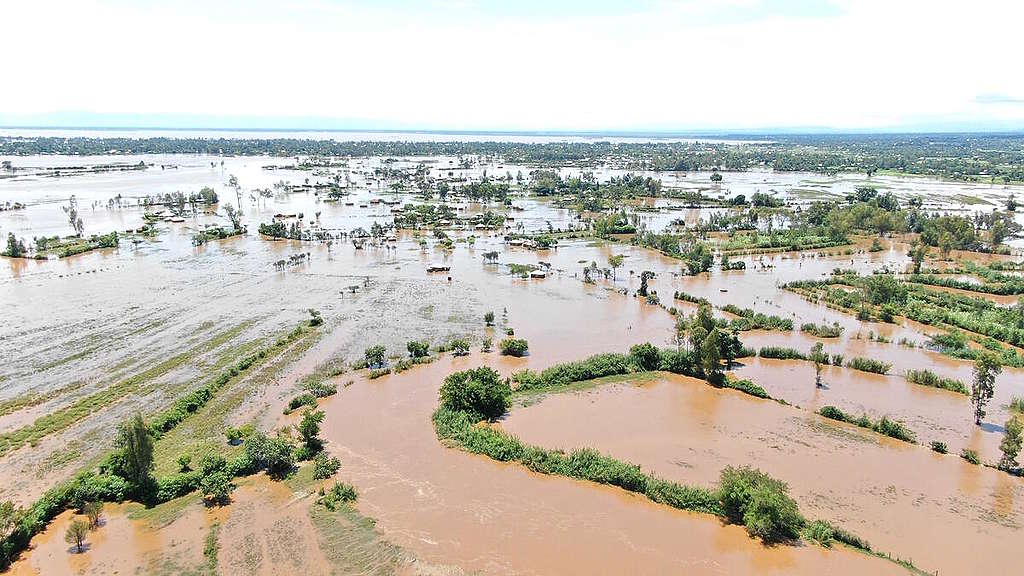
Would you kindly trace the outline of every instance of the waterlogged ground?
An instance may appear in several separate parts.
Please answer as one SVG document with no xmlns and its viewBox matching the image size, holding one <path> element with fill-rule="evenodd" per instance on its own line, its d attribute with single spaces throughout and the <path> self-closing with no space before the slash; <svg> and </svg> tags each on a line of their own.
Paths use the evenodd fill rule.
<svg viewBox="0 0 1024 576">
<path fill-rule="evenodd" d="M 983 427 L 973 426 L 968 397 L 908 383 L 903 372 L 922 368 L 970 382 L 972 365 L 923 348 L 933 328 L 905 321 L 896 325 L 865 322 L 779 289 L 785 281 L 826 277 L 836 267 L 867 271 L 908 266 L 906 239 L 887 239 L 881 252 L 869 253 L 868 238 L 849 249 L 743 257 L 747 270 L 680 277 L 679 262 L 626 244 L 563 239 L 557 249 L 537 252 L 504 244 L 501 231 L 477 231 L 473 246 L 460 242 L 448 253 L 430 239 L 425 249 L 409 232 L 377 247 L 264 240 L 254 230 L 277 213 L 300 214 L 325 230 L 345 231 L 391 221 L 390 210 L 372 198 L 412 201 L 372 175 L 384 159 L 351 159 L 347 168 L 332 168 L 354 193 L 344 202 L 326 203 L 307 192 L 241 199 L 250 234 L 193 248 L 190 236 L 205 223 L 226 223 L 211 206 L 181 223 L 161 222 L 159 236 L 58 261 L 0 259 L 0 452 L 0 498 L 25 504 L 108 452 L 116 424 L 138 409 L 150 415 L 307 319 L 309 307 L 321 311 L 326 325 L 217 396 L 213 405 L 168 437 L 166 450 L 224 445 L 218 428 L 254 421 L 267 430 L 297 422 L 280 409 L 296 393 L 298 380 L 328 360 L 356 361 L 365 347 L 382 342 L 396 358 L 411 338 L 441 344 L 457 336 L 470 338 L 474 353 L 372 380 L 351 370 L 334 378 L 340 393 L 322 402 L 327 449 L 343 461 L 339 476 L 360 491 L 356 509 L 330 515 L 313 502 L 316 485 L 306 481 L 273 482 L 262 476 L 242 481 L 229 507 L 208 509 L 194 497 L 146 511 L 133 504 L 109 507 L 86 552 L 72 555 L 62 537 L 72 513 L 57 517 L 12 570 L 17 574 L 124 573 L 205 573 L 211 565 L 206 542 L 214 530 L 218 574 L 285 573 L 549 574 L 553 573 L 850 574 L 905 572 L 897 564 L 840 547 L 764 546 L 710 516 L 682 512 L 615 489 L 535 473 L 440 445 L 430 423 L 440 381 L 452 371 L 488 364 L 506 375 L 525 367 L 536 369 L 645 341 L 669 347 L 674 319 L 665 309 L 620 293 L 636 291 L 642 269 L 658 272 L 652 283 L 664 304 L 691 313 L 696 307 L 671 297 L 677 291 L 803 322 L 841 324 L 841 337 L 821 340 L 828 352 L 875 358 L 894 365 L 887 377 L 830 366 L 816 390 L 812 363 L 748 358 L 733 370 L 791 406 L 669 375 L 637 383 L 622 382 L 520 402 L 499 425 L 532 443 L 551 448 L 590 446 L 673 480 L 712 487 L 724 465 L 752 464 L 787 482 L 805 514 L 832 521 L 868 539 L 875 548 L 942 574 L 1007 573 L 1020 553 L 1024 482 L 989 468 L 968 465 L 954 455 L 967 446 L 994 463 L 1011 396 L 1024 396 L 1022 371 L 1005 367 Z M 114 162 L 110 157 L 41 157 L 13 159 L 24 171 L 0 181 L 0 201 L 26 202 L 25 210 L 0 212 L 0 231 L 26 236 L 70 233 L 61 207 L 75 193 L 88 234 L 134 229 L 143 223 L 136 197 L 213 186 L 223 201 L 238 201 L 224 181 L 236 174 L 244 189 L 330 180 L 332 175 L 288 168 L 296 159 L 187 156 L 128 156 L 115 161 L 153 164 L 145 170 L 42 176 L 41 168 Z M 660 174 L 666 185 L 723 196 L 769 192 L 800 199 L 850 193 L 863 177 L 757 173 L 731 174 L 714 190 L 705 174 Z M 989 210 L 1013 188 L 876 176 L 873 185 L 953 209 Z M 899 419 L 918 434 L 918 446 L 902 443 L 812 414 L 827 404 L 853 414 Z M 574 214 L 547 201 L 516 196 L 513 225 L 532 231 L 579 225 Z M 458 158 L 431 158 L 431 174 L 500 175 L 533 169 L 486 158 L 461 171 Z M 482 338 L 500 339 L 506 326 L 530 342 L 530 357 L 513 359 L 478 352 Z M 740 335 L 747 346 L 779 345 L 806 351 L 819 340 L 797 330 L 791 333 L 755 331 Z M 658 199 L 664 211 L 640 213 L 653 229 L 681 217 L 691 222 L 708 213 Z M 627 256 L 615 278 L 584 285 L 581 269 L 593 261 L 603 268 L 613 253 Z M 531 280 L 510 276 L 507 264 L 551 264 L 548 278 Z M 933 439 L 947 443 L 951 455 L 941 456 L 926 449 Z M 504 208 L 456 201 L 467 213 Z M 273 262 L 306 253 L 298 265 L 276 268 Z M 499 326 L 484 328 L 483 312 L 495 311 Z M 448 274 L 427 274 L 430 264 L 451 266 Z M 499 251 L 499 264 L 485 264 L 483 253 Z M 160 453 L 163 474 L 174 455 Z M 390 166 L 414 166 L 418 160 L 400 159 Z M 622 172 L 612 167 L 598 171 L 601 178 Z"/>
</svg>

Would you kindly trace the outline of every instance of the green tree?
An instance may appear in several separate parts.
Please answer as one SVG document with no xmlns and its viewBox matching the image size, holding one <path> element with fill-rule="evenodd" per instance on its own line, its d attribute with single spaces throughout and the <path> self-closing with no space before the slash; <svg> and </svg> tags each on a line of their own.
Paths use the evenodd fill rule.
<svg viewBox="0 0 1024 576">
<path fill-rule="evenodd" d="M 83 508 L 83 511 L 87 518 L 90 529 L 94 529 L 98 528 L 103 508 L 103 501 L 92 501 L 86 503 Z"/>
<path fill-rule="evenodd" d="M 701 364 L 703 373 L 710 378 L 721 371 L 721 343 L 723 336 L 721 332 L 718 328 L 714 328 L 708 334 L 703 343 L 701 353 Z"/>
<path fill-rule="evenodd" d="M 384 366 L 386 359 L 386 348 L 382 345 L 376 345 L 369 348 L 364 351 L 364 356 L 367 367 L 372 368 L 379 368 Z"/>
<path fill-rule="evenodd" d="M 309 448 L 313 450 L 317 450 L 321 447 L 322 443 L 319 437 L 320 426 L 325 416 L 325 412 L 318 410 L 306 410 L 303 415 L 302 419 L 297 427 L 302 442 Z"/>
<path fill-rule="evenodd" d="M 979 426 L 986 413 L 984 408 L 994 395 L 994 387 L 996 378 L 1001 372 L 1002 368 L 998 357 L 989 352 L 983 352 L 976 358 L 973 374 L 974 378 L 971 390 L 971 400 L 974 411 L 975 423 Z"/>
<path fill-rule="evenodd" d="M 21 240 L 17 239 L 13 233 L 9 233 L 7 241 L 7 249 L 5 254 L 10 257 L 24 257 L 26 250 L 24 243 Z"/>
<path fill-rule="evenodd" d="M 440 390 L 440 399 L 443 407 L 450 410 L 466 412 L 478 418 L 494 419 L 505 413 L 510 405 L 511 390 L 509 382 L 501 377 L 495 370 L 487 366 L 454 373 L 445 378 Z"/>
<path fill-rule="evenodd" d="M 815 373 L 815 384 L 817 388 L 822 388 L 822 379 L 821 377 L 823 368 L 822 363 L 822 358 L 824 354 L 823 349 L 823 344 L 820 341 L 811 348 L 810 355 L 814 363 Z"/>
<path fill-rule="evenodd" d="M 199 488 L 204 500 L 209 504 L 215 504 L 219 505 L 224 504 L 230 501 L 230 494 L 233 490 L 234 486 L 225 470 L 219 470 L 202 478 Z"/>
<path fill-rule="evenodd" d="M 407 343 L 407 350 L 412 358 L 421 358 L 427 356 L 429 353 L 429 343 L 425 341 L 416 341 L 414 340 Z"/>
<path fill-rule="evenodd" d="M 484 314 L 485 326 L 494 326 L 495 315 L 493 311 L 489 311 Z"/>
<path fill-rule="evenodd" d="M 1004 430 L 1004 435 L 1000 445 L 1000 449 L 1003 455 L 998 464 L 999 468 L 1006 471 L 1014 471 L 1019 465 L 1017 459 L 1021 450 L 1022 444 L 1022 433 L 1024 433 L 1024 425 L 1015 414 L 1006 422 Z"/>
<path fill-rule="evenodd" d="M 913 274 L 920 274 L 922 263 L 927 256 L 929 251 L 928 245 L 919 241 L 915 241 L 911 246 L 910 250 L 907 255 L 911 257 L 913 264 Z"/>
<path fill-rule="evenodd" d="M 237 231 L 242 229 L 241 218 L 243 213 L 239 210 L 237 210 L 229 203 L 225 203 L 224 208 L 225 214 L 231 223 L 233 230 Z"/>
<path fill-rule="evenodd" d="M 616 278 L 616 273 L 617 269 L 623 265 L 624 261 L 624 256 L 620 254 L 613 254 L 608 257 L 608 265 L 612 268 L 613 274 L 613 282 Z"/>
<path fill-rule="evenodd" d="M 89 529 L 88 523 L 76 519 L 71 522 L 65 533 L 65 542 L 74 545 L 76 548 L 77 552 L 81 553 L 83 549 Z"/>
<path fill-rule="evenodd" d="M 120 469 L 118 473 L 137 488 L 147 485 L 151 480 L 151 471 L 153 467 L 153 439 L 140 413 L 136 413 L 130 420 L 119 425 L 115 444 L 120 456 Z"/>
</svg>

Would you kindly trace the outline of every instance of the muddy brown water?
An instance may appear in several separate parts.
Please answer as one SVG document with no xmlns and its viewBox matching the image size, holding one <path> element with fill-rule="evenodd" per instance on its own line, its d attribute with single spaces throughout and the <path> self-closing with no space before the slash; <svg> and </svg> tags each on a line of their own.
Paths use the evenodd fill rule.
<svg viewBox="0 0 1024 576">
<path fill-rule="evenodd" d="M 753 465 L 788 483 L 803 511 L 811 517 L 825 518 L 866 538 L 874 547 L 914 561 L 921 569 L 948 574 L 1004 573 L 1019 547 L 1024 505 L 1024 482 L 998 471 L 967 464 L 954 455 L 943 456 L 782 405 L 707 386 L 701 381 L 667 374 L 651 383 L 611 385 L 577 393 L 554 394 L 531 406 L 515 408 L 501 425 L 527 442 L 553 448 L 593 447 L 670 479 L 701 485 L 712 484 L 724 466 Z"/>
<path fill-rule="evenodd" d="M 381 534 L 427 563 L 489 573 L 896 573 L 898 566 L 840 548 L 828 551 L 812 546 L 766 548 L 715 518 L 673 510 L 619 490 L 527 471 L 441 446 L 430 424 L 440 382 L 449 372 L 487 362 L 506 374 L 523 367 L 540 368 L 645 341 L 670 346 L 673 318 L 664 310 L 613 290 L 636 291 L 642 269 L 659 273 L 652 283 L 664 305 L 694 310 L 670 297 L 677 290 L 801 322 L 838 323 L 846 329 L 840 338 L 823 340 L 827 351 L 891 361 L 892 376 L 880 376 L 829 367 L 824 390 L 814 390 L 810 363 L 748 359 L 736 370 L 803 411 L 671 379 L 637 390 L 622 386 L 547 400 L 513 412 L 502 425 L 542 446 L 594 446 L 668 477 L 710 487 L 725 464 L 750 461 L 790 483 L 802 509 L 855 530 L 881 549 L 912 558 L 925 569 L 968 573 L 953 541 L 984 552 L 979 565 L 992 574 L 1005 572 L 1008 541 L 1019 535 L 1020 481 L 914 447 L 820 420 L 808 412 L 829 403 L 851 412 L 903 419 L 924 441 L 944 440 L 953 453 L 970 446 L 993 462 L 1011 395 L 1024 395 L 1022 372 L 1009 368 L 1000 376 L 985 427 L 972 426 L 966 397 L 909 384 L 899 374 L 920 367 L 969 382 L 971 364 L 897 344 L 900 337 L 921 344 L 935 329 L 910 322 L 893 325 L 866 323 L 778 288 L 783 281 L 826 277 L 836 267 L 870 271 L 907 268 L 906 243 L 896 238 L 880 253 L 863 252 L 870 238 L 853 248 L 742 257 L 747 271 L 681 277 L 679 261 L 628 245 L 566 240 L 558 249 L 538 252 L 503 245 L 499 232 L 477 234 L 475 246 L 421 250 L 412 234 L 400 234 L 394 250 L 259 239 L 254 228 L 277 212 L 301 212 L 329 228 L 346 229 L 391 220 L 386 208 L 358 203 L 381 195 L 382 185 L 370 176 L 381 159 L 352 161 L 356 207 L 318 202 L 309 194 L 276 195 L 265 203 L 244 201 L 250 235 L 192 248 L 189 236 L 202 225 L 223 220 L 204 213 L 181 224 L 163 223 L 159 238 L 52 262 L 4 259 L 0 269 L 0 310 L 9 321 L 0 326 L 0 401 L 74 386 L 38 405 L 0 416 L 0 432 L 9 432 L 243 321 L 251 324 L 242 334 L 63 431 L 0 458 L 0 498 L 27 503 L 108 448 L 115 424 L 136 409 L 152 412 L 201 382 L 226 349 L 288 330 L 317 307 L 327 321 L 322 339 L 266 390 L 256 391 L 228 421 L 238 425 L 255 417 L 266 429 L 295 421 L 279 416 L 298 379 L 331 358 L 356 359 L 369 344 L 385 343 L 391 355 L 404 354 L 407 339 L 424 338 L 437 345 L 454 336 L 501 339 L 505 308 L 511 328 L 530 341 L 531 357 L 515 360 L 491 355 L 451 359 L 372 381 L 344 373 L 338 397 L 325 401 L 327 446 L 344 461 L 340 477 L 358 487 L 360 511 L 377 520 Z M 324 179 L 305 171 L 262 169 L 291 159 L 234 158 L 211 168 L 213 157 L 177 156 L 146 158 L 178 169 L 0 181 L 0 195 L 32 204 L 25 211 L 0 213 L 0 228 L 24 235 L 67 233 L 61 202 L 77 193 L 88 233 L 138 226 L 142 209 L 106 210 L 106 199 L 215 186 L 225 202 L 235 197 L 222 183 L 233 172 L 249 187 Z M 109 506 L 109 522 L 86 555 L 68 555 L 62 537 L 69 513 L 52 523 L 18 565 L 19 573 L 104 572 L 113 565 L 145 571 L 153 559 L 173 550 L 190 563 L 200 562 L 206 514 L 198 507 L 164 529 L 160 538 Z M 304 502 L 280 486 L 256 483 L 236 491 L 236 503 L 222 512 L 222 535 L 231 548 L 221 559 L 227 573 L 263 572 L 277 559 L 298 571 L 320 573 L 326 560 L 316 545 L 282 556 L 271 535 L 278 519 L 297 528 L 286 537 L 313 541 Z M 543 200 L 515 199 L 525 210 L 512 215 L 530 231 L 574 223 L 574 215 Z M 815 176 L 752 174 L 737 175 L 727 188 L 744 193 L 796 185 Z M 741 336 L 748 346 L 781 345 L 807 350 L 818 340 L 798 333 L 750 332 Z M 616 279 L 583 285 L 581 269 L 592 261 L 604 268 L 613 253 L 628 256 Z M 551 263 L 552 274 L 542 281 L 511 278 L 503 265 Z M 693 223 L 708 211 L 674 209 L 642 216 L 653 229 L 679 216 Z M 954 184 L 891 178 L 898 190 L 956 192 Z M 311 255 L 306 263 L 278 271 L 272 263 L 301 252 Z M 433 262 L 452 266 L 452 280 L 424 272 Z M 681 187 L 701 187 L 695 178 L 676 173 L 670 179 Z M 833 178 L 835 191 L 852 190 L 859 178 Z M 482 254 L 498 249 L 502 266 L 484 265 Z M 494 310 L 500 326 L 485 330 L 481 315 Z M 892 343 L 869 342 L 869 332 L 886 336 Z M 499 208 L 465 203 L 468 212 Z M 38 166 L 67 160 L 36 157 Z M 1007 192 L 1001 188 L 983 191 L 993 199 Z M 660 199 L 655 204 L 669 209 L 678 202 Z"/>
</svg>

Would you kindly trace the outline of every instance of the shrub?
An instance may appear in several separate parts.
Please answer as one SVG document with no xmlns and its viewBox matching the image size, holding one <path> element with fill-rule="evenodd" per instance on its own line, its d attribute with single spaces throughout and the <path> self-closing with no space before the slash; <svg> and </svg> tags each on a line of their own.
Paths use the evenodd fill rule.
<svg viewBox="0 0 1024 576">
<path fill-rule="evenodd" d="M 299 408 L 304 406 L 313 407 L 317 407 L 317 400 L 315 395 L 307 392 L 292 398 L 284 411 L 284 414 L 289 414 Z"/>
<path fill-rule="evenodd" d="M 334 475 L 340 468 L 340 460 L 335 457 L 330 457 L 324 452 L 320 452 L 313 458 L 313 478 L 316 480 L 326 479 Z"/>
<path fill-rule="evenodd" d="M 341 482 L 337 482 L 319 500 L 328 510 L 335 511 L 341 504 L 353 502 L 357 499 L 357 493 L 354 487 L 348 484 Z"/>
<path fill-rule="evenodd" d="M 725 379 L 723 385 L 728 388 L 734 389 L 759 398 L 770 399 L 770 395 L 760 386 L 747 379 L 739 380 Z"/>
<path fill-rule="evenodd" d="M 470 346 L 468 340 L 457 338 L 450 341 L 448 345 L 448 349 L 451 350 L 454 355 L 459 356 L 464 356 L 469 354 Z"/>
<path fill-rule="evenodd" d="M 844 357 L 842 354 L 836 353 L 832 353 L 832 366 L 843 366 Z"/>
<path fill-rule="evenodd" d="M 980 458 L 978 454 L 975 450 L 964 448 L 961 452 L 960 456 L 965 460 L 972 464 L 976 465 L 980 464 Z"/>
<path fill-rule="evenodd" d="M 177 457 L 177 462 L 179 466 L 180 472 L 189 472 L 191 469 L 191 456 L 185 454 Z"/>
<path fill-rule="evenodd" d="M 765 358 L 789 360 L 808 360 L 807 356 L 801 352 L 792 348 L 773 346 L 765 346 L 760 349 L 759 354 L 760 358 Z"/>
<path fill-rule="evenodd" d="M 1011 398 L 1009 405 L 1010 410 L 1017 412 L 1024 413 L 1024 397 L 1015 396 Z"/>
<path fill-rule="evenodd" d="M 493 326 L 494 324 L 495 316 L 493 311 L 487 311 L 484 316 L 485 326 Z"/>
<path fill-rule="evenodd" d="M 523 357 L 528 351 L 528 344 L 525 339 L 511 338 L 504 338 L 499 344 L 500 353 L 503 355 L 507 355 L 517 357 Z"/>
<path fill-rule="evenodd" d="M 252 466 L 257 469 L 266 469 L 269 475 L 279 477 L 289 472 L 295 464 L 294 446 L 289 439 L 280 435 L 274 438 L 269 438 L 261 432 L 254 432 L 247 440 L 245 444 L 245 453 Z"/>
<path fill-rule="evenodd" d="M 801 325 L 800 331 L 824 338 L 838 338 L 842 333 L 844 328 L 837 324 L 831 325 L 823 324 L 819 325 L 812 323 L 805 323 Z"/>
<path fill-rule="evenodd" d="M 735 468 L 730 466 L 721 471 L 719 495 L 725 515 L 734 522 L 742 523 L 746 526 L 748 533 L 767 542 L 796 538 L 804 523 L 796 504 L 788 495 L 788 485 L 769 476 L 758 470 L 747 467 Z"/>
<path fill-rule="evenodd" d="M 407 350 L 412 358 L 419 358 L 427 356 L 429 353 L 429 343 L 425 341 L 416 341 L 414 340 L 407 343 Z"/>
<path fill-rule="evenodd" d="M 309 393 L 318 398 L 328 397 L 337 393 L 337 384 L 329 384 L 319 378 L 314 378 L 307 379 L 303 384 L 303 388 Z"/>
<path fill-rule="evenodd" d="M 832 526 L 827 522 L 819 520 L 815 520 L 806 524 L 802 531 L 802 535 L 805 539 L 816 542 L 827 548 L 831 547 L 834 532 Z"/>
<path fill-rule="evenodd" d="M 944 442 L 938 441 L 932 441 L 930 445 L 932 450 L 940 454 L 947 454 L 948 450 L 947 446 Z"/>
<path fill-rule="evenodd" d="M 834 406 L 828 405 L 821 408 L 818 412 L 822 417 L 849 423 L 863 428 L 867 428 L 879 433 L 893 438 L 911 443 L 916 443 L 916 434 L 902 423 L 884 417 L 873 423 L 866 415 L 856 418 L 846 413 Z"/>
<path fill-rule="evenodd" d="M 633 361 L 641 370 L 648 371 L 656 370 L 660 364 L 660 354 L 658 349 L 651 343 L 636 344 L 630 348 L 630 356 Z"/>
<path fill-rule="evenodd" d="M 384 367 L 386 360 L 386 348 L 382 345 L 377 345 L 367 348 L 364 352 L 364 357 L 367 368 L 375 368 Z"/>
<path fill-rule="evenodd" d="M 909 370 L 906 374 L 906 379 L 911 382 L 920 385 L 944 389 L 962 394 L 968 394 L 968 389 L 964 383 L 956 379 L 941 377 L 929 370 L 925 369 L 919 370 Z"/>
<path fill-rule="evenodd" d="M 464 412 L 478 419 L 494 419 L 505 413 L 510 405 L 511 388 L 508 381 L 501 379 L 498 373 L 489 367 L 481 367 L 451 374 L 446 378 L 440 390 L 441 406 L 453 411 Z"/>
<path fill-rule="evenodd" d="M 482 342 L 481 349 L 482 352 L 492 352 L 493 341 L 491 337 L 485 337 Z"/>
<path fill-rule="evenodd" d="M 225 503 L 229 500 L 231 491 L 233 491 L 234 486 L 225 471 L 220 470 L 203 477 L 200 483 L 199 489 L 205 501 L 210 504 L 221 504 Z"/>
<path fill-rule="evenodd" d="M 861 357 L 855 357 L 845 363 L 847 367 L 862 371 L 880 374 L 887 374 L 891 367 L 891 364 L 886 363 L 873 359 Z"/>
</svg>

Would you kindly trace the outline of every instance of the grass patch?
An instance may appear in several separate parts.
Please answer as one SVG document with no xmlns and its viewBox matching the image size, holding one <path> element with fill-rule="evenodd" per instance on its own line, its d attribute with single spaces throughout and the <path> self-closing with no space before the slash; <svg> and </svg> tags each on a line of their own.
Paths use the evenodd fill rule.
<svg viewBox="0 0 1024 576">
<path fill-rule="evenodd" d="M 869 372 L 884 375 L 891 369 L 891 364 L 868 358 L 860 357 L 855 357 L 846 362 L 847 367 L 861 371 Z"/>
<path fill-rule="evenodd" d="M 900 422 L 883 417 L 879 420 L 873 422 L 865 415 L 855 417 L 845 413 L 837 407 L 829 405 L 820 409 L 818 413 L 826 418 L 844 422 L 863 428 L 870 429 L 881 434 L 910 443 L 916 443 L 916 434 Z"/>
<path fill-rule="evenodd" d="M 966 395 L 969 393 L 965 384 L 958 380 L 950 378 L 941 377 L 926 369 L 919 370 L 909 370 L 906 374 L 906 378 L 909 382 L 920 385 L 942 389 Z"/>
</svg>

